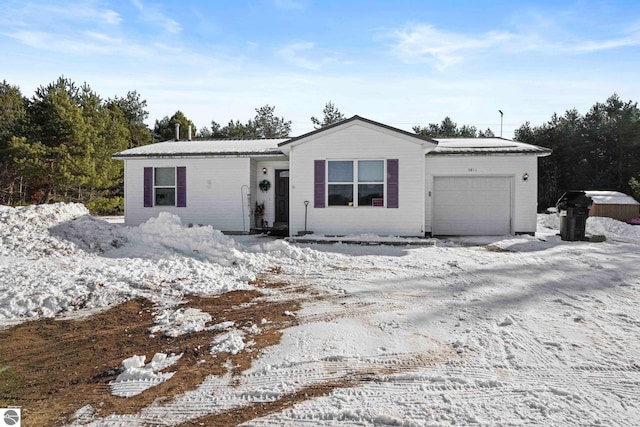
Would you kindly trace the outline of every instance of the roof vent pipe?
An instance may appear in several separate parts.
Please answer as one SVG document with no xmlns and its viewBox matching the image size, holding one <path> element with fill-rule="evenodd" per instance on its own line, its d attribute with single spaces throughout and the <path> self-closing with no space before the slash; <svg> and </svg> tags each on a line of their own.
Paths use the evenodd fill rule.
<svg viewBox="0 0 640 427">
<path fill-rule="evenodd" d="M 192 127 L 190 123 L 188 126 L 188 141 L 191 141 L 192 139 Z"/>
<path fill-rule="evenodd" d="M 180 139 L 180 125 L 181 124 L 177 123 L 175 125 L 175 141 L 179 141 Z"/>
</svg>

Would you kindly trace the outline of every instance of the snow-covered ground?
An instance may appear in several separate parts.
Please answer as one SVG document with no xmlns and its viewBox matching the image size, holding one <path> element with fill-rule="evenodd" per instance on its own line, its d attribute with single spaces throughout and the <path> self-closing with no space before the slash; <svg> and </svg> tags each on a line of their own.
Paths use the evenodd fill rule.
<svg viewBox="0 0 640 427">
<path fill-rule="evenodd" d="M 219 327 L 228 331 L 212 341 L 211 352 L 246 352 L 243 333 L 230 325 L 212 325 L 205 312 L 172 309 L 187 294 L 210 295 L 236 289 L 251 289 L 248 281 L 276 266 L 280 267 L 270 278 L 289 282 L 301 295 L 314 293 L 296 314 L 299 325 L 285 330 L 281 342 L 263 352 L 241 376 L 211 376 L 195 389 L 172 399 L 159 400 L 135 414 L 95 418 L 90 407 L 79 410 L 75 425 L 170 425 L 205 415 L 278 399 L 298 390 L 334 379 L 344 384 L 323 397 L 308 400 L 245 424 L 258 425 L 637 425 L 640 415 L 640 317 L 640 228 L 604 218 L 588 218 L 587 233 L 608 236 L 602 243 L 560 241 L 556 216 L 540 214 L 537 235 L 442 239 L 429 246 L 295 244 L 257 236 L 227 237 L 209 227 L 185 228 L 175 216 L 165 215 L 133 228 L 93 218 L 82 205 L 54 205 L 0 209 L 0 327 L 43 316 L 76 317 L 140 295 L 158 304 L 157 331 L 174 334 Z M 123 364 L 127 374 L 158 378 L 157 367 L 132 354 Z M 271 299 L 287 298 L 286 289 L 268 289 Z"/>
</svg>

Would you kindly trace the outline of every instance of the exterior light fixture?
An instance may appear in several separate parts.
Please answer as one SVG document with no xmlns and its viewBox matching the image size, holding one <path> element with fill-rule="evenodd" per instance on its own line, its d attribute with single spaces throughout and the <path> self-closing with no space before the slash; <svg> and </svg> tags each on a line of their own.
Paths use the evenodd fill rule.
<svg viewBox="0 0 640 427">
<path fill-rule="evenodd" d="M 527 181 L 529 178 L 529 177 L 528 173 L 525 172 L 522 177 L 523 181 Z"/>
<path fill-rule="evenodd" d="M 265 174 L 267 174 L 267 168 L 265 167 L 262 168 L 262 173 Z"/>
</svg>

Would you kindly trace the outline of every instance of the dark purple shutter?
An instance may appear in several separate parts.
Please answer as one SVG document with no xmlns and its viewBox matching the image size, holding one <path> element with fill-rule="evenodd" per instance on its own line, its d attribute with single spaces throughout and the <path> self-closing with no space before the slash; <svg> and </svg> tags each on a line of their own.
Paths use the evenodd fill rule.
<svg viewBox="0 0 640 427">
<path fill-rule="evenodd" d="M 325 208 L 325 160 L 314 160 L 314 208 Z"/>
<path fill-rule="evenodd" d="M 186 207 L 186 167 L 177 167 L 177 207 Z"/>
<path fill-rule="evenodd" d="M 144 175 L 143 179 L 144 195 L 143 194 L 144 207 L 153 207 L 153 167 L 144 167 Z"/>
<path fill-rule="evenodd" d="M 398 159 L 387 159 L 387 208 L 399 208 L 399 163 Z"/>
</svg>

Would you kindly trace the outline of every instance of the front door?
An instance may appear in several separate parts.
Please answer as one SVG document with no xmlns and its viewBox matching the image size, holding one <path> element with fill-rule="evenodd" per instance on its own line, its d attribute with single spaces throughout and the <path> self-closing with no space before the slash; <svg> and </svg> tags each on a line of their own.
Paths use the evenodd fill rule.
<svg viewBox="0 0 640 427">
<path fill-rule="evenodd" d="M 284 225 L 288 226 L 289 220 L 289 169 L 276 169 L 275 172 L 276 176 L 275 183 L 275 222 L 274 226 Z"/>
</svg>

